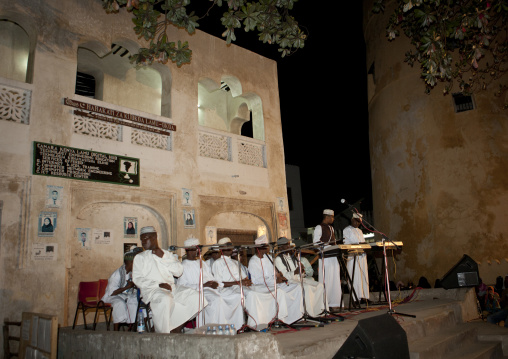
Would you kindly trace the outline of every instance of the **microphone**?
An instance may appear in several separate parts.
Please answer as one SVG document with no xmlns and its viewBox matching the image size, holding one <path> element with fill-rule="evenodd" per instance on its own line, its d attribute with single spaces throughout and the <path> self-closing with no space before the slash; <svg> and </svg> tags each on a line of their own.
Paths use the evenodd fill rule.
<svg viewBox="0 0 508 359">
<path fill-rule="evenodd" d="M 173 246 L 169 246 L 168 250 L 170 251 L 174 251 L 178 248 L 176 246 L 172 245 Z"/>
<path fill-rule="evenodd" d="M 347 203 L 347 201 L 345 199 L 341 199 L 341 203 Z"/>
</svg>

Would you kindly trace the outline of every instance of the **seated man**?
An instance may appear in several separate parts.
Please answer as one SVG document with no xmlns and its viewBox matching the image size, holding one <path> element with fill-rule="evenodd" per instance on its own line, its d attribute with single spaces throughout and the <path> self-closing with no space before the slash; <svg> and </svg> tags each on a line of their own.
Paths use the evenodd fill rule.
<svg viewBox="0 0 508 359">
<path fill-rule="evenodd" d="M 303 313 L 303 299 L 301 289 L 299 283 L 291 283 L 277 271 L 274 274 L 274 267 L 271 256 L 267 255 L 268 250 L 266 234 L 256 239 L 255 244 L 260 244 L 264 246 L 256 247 L 256 253 L 250 259 L 248 268 L 251 275 L 251 279 L 254 285 L 261 286 L 265 286 L 273 295 L 276 283 L 277 285 L 277 299 L 282 298 L 286 301 L 287 316 L 283 317 L 281 314 L 284 309 L 279 303 L 279 319 L 287 324 L 291 324 L 301 318 Z"/>
<path fill-rule="evenodd" d="M 210 272 L 212 269 L 212 268 L 214 261 L 218 259 L 221 255 L 219 251 L 217 246 L 211 246 L 206 254 L 208 256 L 209 254 L 209 258 L 205 261 L 210 269 Z M 214 274 L 213 273 L 213 272 L 210 273 Z"/>
<path fill-rule="evenodd" d="M 219 250 L 222 256 L 214 262 L 213 270 L 217 279 L 224 284 L 224 291 L 228 290 L 229 292 L 236 293 L 239 309 L 243 309 L 241 305 L 240 279 L 244 293 L 244 304 L 248 317 L 247 325 L 254 329 L 260 329 L 260 324 L 268 324 L 275 316 L 277 306 L 271 292 L 266 290 L 265 286 L 252 286 L 252 283 L 243 267 L 240 264 L 240 270 L 238 261 L 231 258 L 233 253 L 233 247 L 230 239 L 226 237 L 219 240 Z M 287 315 L 285 297 L 281 297 L 283 312 L 284 317 Z M 241 319 L 242 324 L 238 329 L 244 324 L 243 311 Z"/>
<path fill-rule="evenodd" d="M 213 280 L 218 282 L 218 288 L 213 291 L 205 287 L 205 296 L 209 302 L 210 309 L 207 307 L 205 311 L 206 323 L 229 324 L 233 324 L 235 329 L 238 330 L 243 326 L 244 322 L 243 311 L 240 291 L 238 287 L 238 266 L 237 262 L 225 257 L 221 256 L 221 252 L 225 255 L 231 256 L 232 246 L 229 238 L 224 238 L 218 241 L 219 246 L 215 248 L 228 247 L 221 250 L 217 249 L 219 256 L 213 263 Z M 209 277 L 204 273 L 209 270 L 208 266 L 203 263 L 207 268 L 203 267 L 203 281 L 205 285 Z M 246 286 L 250 286 L 250 281 L 243 279 L 242 284 Z M 193 256 L 192 252 L 186 249 L 188 255 Z M 234 275 L 233 277 L 229 272 L 230 270 Z"/>
<path fill-rule="evenodd" d="M 112 313 L 114 326 L 114 330 L 118 331 L 120 324 L 124 323 L 129 324 L 129 330 L 135 320 L 136 316 L 136 311 L 138 302 L 137 297 L 137 291 L 131 278 L 134 256 L 143 250 L 141 248 L 137 248 L 124 254 L 124 264 L 116 270 L 113 273 L 109 278 L 105 293 L 101 299 L 103 302 L 111 304 L 113 309 Z"/>
<path fill-rule="evenodd" d="M 212 274 L 208 264 L 200 259 L 197 254 L 198 252 L 199 240 L 195 238 L 189 238 L 184 243 L 186 254 L 186 259 L 182 261 L 183 269 L 183 274 L 177 280 L 178 285 L 185 286 L 196 290 L 201 293 L 201 289 L 208 303 L 204 310 L 200 311 L 197 320 L 197 328 L 207 323 L 224 324 L 232 322 L 228 316 L 232 312 L 230 307 L 226 303 L 228 298 L 223 299 L 220 292 L 219 283 Z M 202 306 L 203 300 L 201 297 L 200 302 L 200 306 Z M 202 289 L 200 287 L 200 277 L 202 282 Z"/>
<path fill-rule="evenodd" d="M 494 324 L 498 324 L 499 322 L 504 321 L 504 327 L 508 329 L 508 275 L 506 275 L 504 281 L 504 289 L 501 295 L 499 304 L 501 309 L 494 312 L 487 317 L 487 322 Z"/>
<path fill-rule="evenodd" d="M 277 243 L 279 250 L 284 251 L 276 257 L 275 264 L 278 270 L 285 279 L 290 283 L 297 283 L 300 287 L 301 291 L 300 264 L 294 252 L 290 250 L 292 246 L 289 240 L 284 237 L 277 239 Z M 323 284 L 316 281 L 311 277 L 307 277 L 302 261 L 302 279 L 305 296 L 305 304 L 307 312 L 310 316 L 318 317 L 325 309 L 323 294 L 324 290 Z"/>
<path fill-rule="evenodd" d="M 152 311 L 155 331 L 159 333 L 180 332 L 185 323 L 197 315 L 199 308 L 199 295 L 196 290 L 175 284 L 174 277 L 182 276 L 183 268 L 176 255 L 160 248 L 158 244 L 157 234 L 153 226 L 141 228 L 140 235 L 141 242 L 145 251 L 135 256 L 133 267 L 133 281 L 140 290 L 142 299 L 145 303 L 149 303 Z M 205 299 L 204 307 L 207 304 Z"/>
</svg>

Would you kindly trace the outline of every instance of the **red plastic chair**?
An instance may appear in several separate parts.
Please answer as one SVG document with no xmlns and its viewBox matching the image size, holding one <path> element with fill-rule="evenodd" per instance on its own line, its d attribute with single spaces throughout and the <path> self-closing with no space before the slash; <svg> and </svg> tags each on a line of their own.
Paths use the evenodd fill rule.
<svg viewBox="0 0 508 359">
<path fill-rule="evenodd" d="M 78 292 L 78 304 L 77 306 L 73 324 L 73 330 L 75 327 L 78 314 L 81 310 L 83 317 L 84 325 L 85 329 L 89 329 L 86 322 L 86 312 L 90 310 L 95 310 L 95 314 L 93 326 L 93 330 L 96 330 L 97 318 L 99 310 L 103 310 L 105 317 L 108 332 L 112 316 L 112 308 L 109 304 L 105 304 L 101 299 L 100 292 L 104 292 L 107 285 L 107 280 L 99 280 L 101 281 L 87 282 L 80 282 Z M 109 311 L 109 317 L 107 316 Z"/>
<path fill-rule="evenodd" d="M 108 283 L 108 279 L 99 279 L 99 293 L 98 297 L 99 301 L 97 305 L 97 308 L 94 320 L 94 331 L 97 321 L 97 315 L 99 311 L 99 310 L 103 310 L 107 326 L 107 330 L 109 330 L 109 327 L 112 319 L 112 315 L 113 307 L 108 303 L 103 302 L 102 299 L 105 293 Z M 109 312 L 109 317 L 108 317 L 107 313 Z"/>
</svg>

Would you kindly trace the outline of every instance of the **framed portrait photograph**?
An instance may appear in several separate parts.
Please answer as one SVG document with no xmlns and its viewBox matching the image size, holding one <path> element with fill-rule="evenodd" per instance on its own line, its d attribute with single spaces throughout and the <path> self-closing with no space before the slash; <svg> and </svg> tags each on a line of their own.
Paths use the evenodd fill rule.
<svg viewBox="0 0 508 359">
<path fill-rule="evenodd" d="M 195 210 L 193 209 L 188 209 L 190 210 L 184 209 L 183 212 L 184 228 L 196 228 L 195 214 Z"/>
</svg>

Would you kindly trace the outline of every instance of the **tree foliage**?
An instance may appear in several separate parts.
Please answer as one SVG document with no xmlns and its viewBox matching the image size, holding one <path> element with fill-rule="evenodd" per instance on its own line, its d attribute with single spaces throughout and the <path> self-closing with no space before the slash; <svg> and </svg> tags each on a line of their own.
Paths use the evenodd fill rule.
<svg viewBox="0 0 508 359">
<path fill-rule="evenodd" d="M 389 19 L 386 29 L 388 40 L 392 41 L 403 32 L 410 40 L 413 48 L 405 53 L 405 62 L 412 66 L 418 62 L 422 70 L 421 77 L 425 83 L 427 94 L 440 82 L 445 82 L 444 94 L 451 92 L 455 83 L 459 86 L 458 91 L 468 94 L 486 89 L 491 82 L 498 79 L 507 72 L 508 62 L 508 0 L 395 0 L 396 7 Z M 375 0 L 373 12 L 378 13 L 385 11 L 384 0 Z M 500 85 L 498 96 L 507 89 L 506 85 Z"/>
<path fill-rule="evenodd" d="M 115 13 L 124 8 L 133 14 L 134 31 L 140 38 L 144 38 L 150 45 L 145 48 L 141 48 L 137 54 L 132 55 L 131 61 L 139 65 L 149 65 L 155 62 L 166 63 L 170 60 L 180 66 L 191 61 L 192 52 L 187 42 L 174 41 L 168 37 L 168 26 L 174 26 L 184 29 L 191 34 L 195 32 L 200 18 L 192 11 L 188 14 L 187 9 L 192 0 L 102 0 L 104 9 L 109 13 Z M 257 31 L 260 42 L 278 45 L 282 57 L 286 56 L 304 46 L 307 35 L 299 26 L 297 21 L 289 14 L 297 0 L 260 0 L 256 1 L 234 0 L 209 0 L 209 6 L 208 11 L 215 6 L 227 8 L 220 20 L 225 29 L 222 35 L 226 40 L 228 44 L 236 40 L 235 30 L 243 27 L 244 31 Z"/>
</svg>

